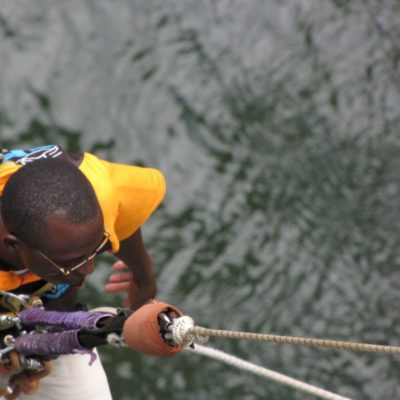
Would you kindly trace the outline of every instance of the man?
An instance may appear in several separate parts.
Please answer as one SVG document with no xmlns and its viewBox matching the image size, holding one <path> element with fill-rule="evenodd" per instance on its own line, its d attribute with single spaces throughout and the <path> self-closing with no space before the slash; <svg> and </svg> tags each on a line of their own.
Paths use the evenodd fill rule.
<svg viewBox="0 0 400 400">
<path fill-rule="evenodd" d="M 71 155 L 53 144 L 28 150 L 17 150 L 4 152 L 0 173 L 1 212 L 0 221 L 0 290 L 40 295 L 47 309 L 64 310 L 74 310 L 79 307 L 76 296 L 87 275 L 94 271 L 94 256 L 104 251 L 112 252 L 119 260 L 113 266 L 119 273 L 111 275 L 105 289 L 109 293 L 128 291 L 129 306 L 134 310 L 155 296 L 156 286 L 153 263 L 143 244 L 140 227 L 158 206 L 165 194 L 165 182 L 161 173 L 154 169 L 129 166 L 107 162 L 89 153 Z M 54 363 L 54 370 L 50 376 L 44 379 L 38 393 L 26 398 L 47 400 L 78 399 L 112 399 L 100 361 L 89 367 L 87 357 L 80 355 L 60 356 Z"/>
</svg>

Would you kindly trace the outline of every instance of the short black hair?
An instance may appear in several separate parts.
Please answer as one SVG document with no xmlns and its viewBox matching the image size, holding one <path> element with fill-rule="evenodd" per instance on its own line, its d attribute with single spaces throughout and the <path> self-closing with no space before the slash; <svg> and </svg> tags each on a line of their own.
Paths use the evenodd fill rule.
<svg viewBox="0 0 400 400">
<path fill-rule="evenodd" d="M 40 248 L 45 243 L 48 226 L 48 220 L 52 215 L 76 224 L 88 222 L 98 216 L 100 209 L 94 190 L 87 178 L 77 167 L 65 160 L 57 158 L 48 158 L 35 161 L 27 164 L 14 173 L 6 184 L 1 199 L 1 215 L 7 229 L 32 247 Z"/>
</svg>

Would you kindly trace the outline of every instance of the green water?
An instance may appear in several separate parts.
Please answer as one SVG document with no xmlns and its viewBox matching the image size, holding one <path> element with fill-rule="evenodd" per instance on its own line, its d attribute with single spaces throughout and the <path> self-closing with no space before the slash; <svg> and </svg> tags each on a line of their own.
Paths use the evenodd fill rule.
<svg viewBox="0 0 400 400">
<path fill-rule="evenodd" d="M 169 186 L 165 202 L 144 227 L 144 239 L 158 266 L 159 298 L 173 303 L 192 316 L 200 326 L 400 345 L 400 255 L 400 3 L 396 0 L 321 0 L 185 0 L 66 0 L 0 0 L 0 137 L 3 147 L 24 147 L 55 142 L 72 151 L 87 150 L 111 160 L 155 166 L 163 170 Z M 152 358 L 127 351 L 108 350 L 102 352 L 115 400 L 142 399 L 200 400 L 205 399 L 303 399 L 312 397 L 196 355 L 184 354 L 171 359 Z M 399 357 L 214 339 L 211 345 L 291 376 L 356 399 L 400 399 Z M 89 305 L 120 304 L 117 298 L 103 296 L 102 290 L 112 259 L 102 258 L 82 297 Z"/>
</svg>

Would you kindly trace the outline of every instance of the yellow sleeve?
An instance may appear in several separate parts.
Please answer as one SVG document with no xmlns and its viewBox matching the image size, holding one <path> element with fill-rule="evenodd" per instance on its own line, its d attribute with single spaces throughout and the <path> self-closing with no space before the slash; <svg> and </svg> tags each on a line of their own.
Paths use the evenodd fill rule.
<svg viewBox="0 0 400 400">
<path fill-rule="evenodd" d="M 84 158 L 79 168 L 84 173 L 91 183 L 97 195 L 103 214 L 105 229 L 109 232 L 112 245 L 112 252 L 117 252 L 119 248 L 119 242 L 132 234 L 147 220 L 163 199 L 166 189 L 165 179 L 161 172 L 155 169 L 113 163 L 102 160 L 89 153 L 85 153 Z"/>
<path fill-rule="evenodd" d="M 2 194 L 4 189 L 5 185 L 13 173 L 15 173 L 20 167 L 21 169 L 21 165 L 17 165 L 14 163 L 9 161 L 2 164 L 0 164 L 0 195 Z"/>
</svg>

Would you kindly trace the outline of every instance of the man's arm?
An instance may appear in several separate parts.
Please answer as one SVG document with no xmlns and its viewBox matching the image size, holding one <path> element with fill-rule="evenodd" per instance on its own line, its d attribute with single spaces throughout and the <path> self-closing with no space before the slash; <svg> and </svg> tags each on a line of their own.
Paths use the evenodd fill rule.
<svg viewBox="0 0 400 400">
<path fill-rule="evenodd" d="M 142 238 L 140 228 L 136 232 L 126 239 L 120 242 L 120 250 L 114 255 L 125 264 L 129 271 L 125 273 L 121 272 L 110 276 L 108 284 L 105 286 L 105 290 L 110 293 L 127 292 L 131 308 L 134 310 L 138 308 L 149 300 L 155 297 L 156 293 L 156 280 L 153 262 L 151 257 L 145 248 Z M 119 270 L 124 269 L 124 265 L 118 262 L 114 265 L 114 269 Z"/>
</svg>

